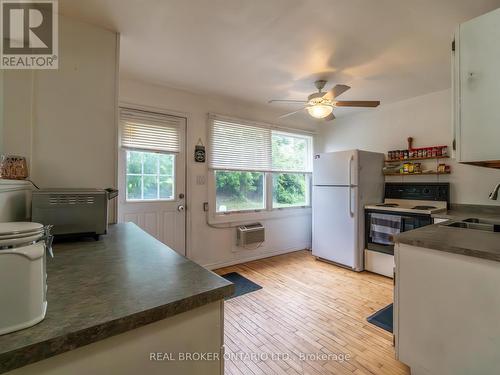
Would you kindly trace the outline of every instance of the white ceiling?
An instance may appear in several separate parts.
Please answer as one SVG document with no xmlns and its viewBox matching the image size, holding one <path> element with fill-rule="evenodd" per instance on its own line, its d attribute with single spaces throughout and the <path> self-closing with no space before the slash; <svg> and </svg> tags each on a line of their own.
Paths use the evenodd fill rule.
<svg viewBox="0 0 500 375">
<path fill-rule="evenodd" d="M 324 77 L 329 80 L 328 88 L 337 83 L 347 84 L 353 87 L 340 99 L 369 100 L 380 99 L 384 104 L 444 89 L 450 87 L 450 45 L 453 32 L 459 23 L 499 7 L 500 0 L 204 0 L 59 0 L 60 13 L 121 32 L 121 72 L 123 76 L 187 90 L 221 95 L 264 104 L 271 98 L 302 98 L 314 91 L 313 80 Z M 350 112 L 345 109 L 337 109 L 337 116 Z M 293 110 L 295 105 L 288 105 L 283 111 Z"/>
</svg>

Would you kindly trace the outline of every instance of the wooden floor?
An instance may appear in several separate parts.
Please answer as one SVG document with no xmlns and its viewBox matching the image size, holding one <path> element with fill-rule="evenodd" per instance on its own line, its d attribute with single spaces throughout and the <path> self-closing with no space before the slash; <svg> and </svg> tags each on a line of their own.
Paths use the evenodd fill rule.
<svg viewBox="0 0 500 375">
<path fill-rule="evenodd" d="M 216 270 L 220 274 L 237 272 L 262 286 L 261 290 L 228 300 L 225 304 L 225 339 L 226 353 L 225 370 L 226 375 L 291 374 L 409 374 L 409 369 L 395 358 L 391 334 L 368 323 L 366 317 L 392 302 L 393 285 L 391 279 L 366 272 L 356 273 L 315 259 L 310 252 L 306 250 Z"/>
</svg>

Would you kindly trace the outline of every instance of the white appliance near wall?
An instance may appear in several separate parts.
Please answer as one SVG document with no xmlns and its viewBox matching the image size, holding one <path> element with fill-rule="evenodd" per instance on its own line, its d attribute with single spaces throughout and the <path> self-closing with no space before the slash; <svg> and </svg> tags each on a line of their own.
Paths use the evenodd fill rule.
<svg viewBox="0 0 500 375">
<path fill-rule="evenodd" d="M 382 171 L 385 154 L 356 150 L 319 154 L 315 155 L 313 167 L 312 242 L 312 252 L 317 258 L 333 262 L 356 271 L 362 271 L 364 267 L 363 262 L 364 240 L 364 206 L 369 203 L 380 203 L 383 198 L 384 177 Z"/>
</svg>

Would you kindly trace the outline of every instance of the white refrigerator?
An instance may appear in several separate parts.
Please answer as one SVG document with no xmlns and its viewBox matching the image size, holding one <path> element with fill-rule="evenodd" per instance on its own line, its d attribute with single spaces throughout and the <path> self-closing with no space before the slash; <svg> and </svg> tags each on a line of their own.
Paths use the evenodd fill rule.
<svg viewBox="0 0 500 375">
<path fill-rule="evenodd" d="M 312 227 L 313 231 L 312 240 L 312 254 L 321 259 L 333 262 L 356 271 L 364 270 L 365 225 L 364 208 L 365 204 L 381 203 L 383 199 L 384 178 L 383 174 L 384 154 L 357 150 L 318 154 L 315 156 L 313 164 Z"/>
</svg>

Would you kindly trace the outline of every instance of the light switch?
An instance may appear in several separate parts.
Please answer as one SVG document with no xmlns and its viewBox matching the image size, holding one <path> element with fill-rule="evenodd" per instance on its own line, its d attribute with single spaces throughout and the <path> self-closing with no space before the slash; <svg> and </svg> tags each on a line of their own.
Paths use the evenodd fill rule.
<svg viewBox="0 0 500 375">
<path fill-rule="evenodd" d="M 205 185 L 206 181 L 206 176 L 202 175 L 197 175 L 196 178 L 196 185 Z"/>
</svg>

